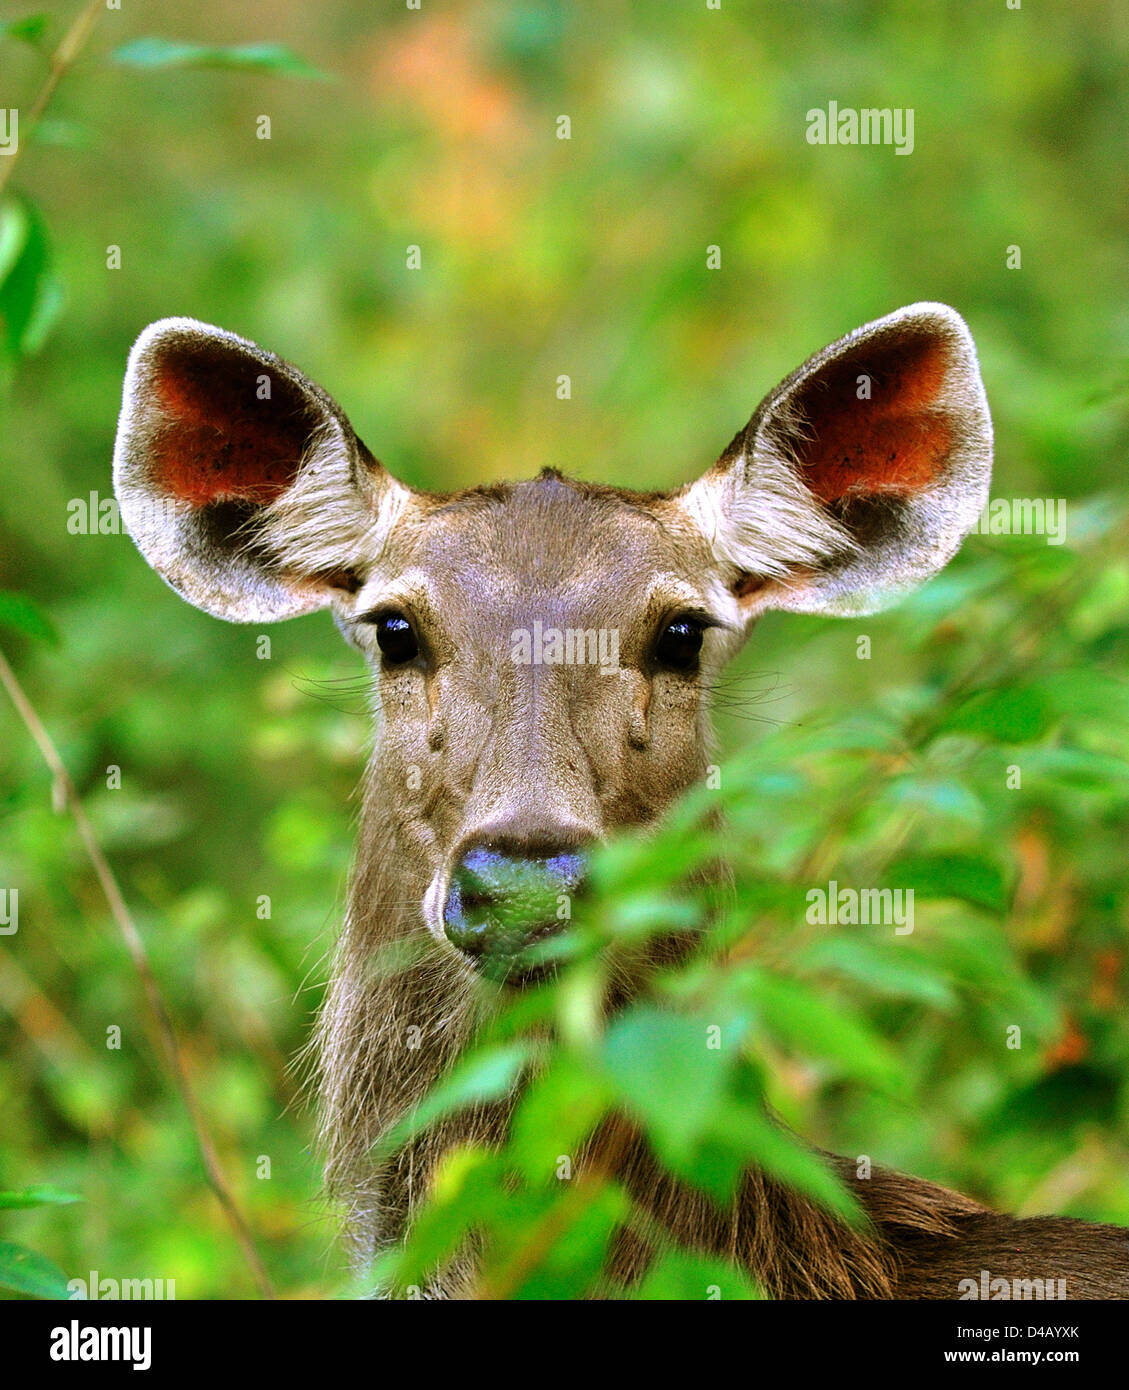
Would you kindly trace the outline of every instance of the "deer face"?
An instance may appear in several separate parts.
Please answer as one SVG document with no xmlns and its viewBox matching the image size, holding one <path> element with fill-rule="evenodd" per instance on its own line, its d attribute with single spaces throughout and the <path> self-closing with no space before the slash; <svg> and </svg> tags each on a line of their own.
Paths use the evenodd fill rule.
<svg viewBox="0 0 1129 1390">
<path fill-rule="evenodd" d="M 916 305 L 869 325 L 819 353 L 771 394 L 705 477 L 671 495 L 643 494 L 573 483 L 550 471 L 531 481 L 447 495 L 414 492 L 395 481 L 360 443 L 337 404 L 288 364 L 241 338 L 188 320 L 165 320 L 147 329 L 131 352 L 115 458 L 115 482 L 125 522 L 151 565 L 192 603 L 229 620 L 266 622 L 326 606 L 375 671 L 378 721 L 372 773 L 419 899 L 421 923 L 446 947 L 494 978 L 517 977 L 524 949 L 568 920 L 570 898 L 582 887 L 586 848 L 621 827 L 651 823 L 706 770 L 706 691 L 767 607 L 850 613 L 868 612 L 946 563 L 985 504 L 992 433 L 971 339 L 960 317 L 942 305 Z"/>
<path fill-rule="evenodd" d="M 741 633 L 736 601 L 725 592 L 700 533 L 676 507 L 574 485 L 550 474 L 529 482 L 447 500 L 415 500 L 416 522 L 395 535 L 348 605 L 338 607 L 339 622 L 378 674 L 381 780 L 395 802 L 400 842 L 427 867 L 425 923 L 485 968 L 496 972 L 522 945 L 562 924 L 583 878 L 585 848 L 617 828 L 651 821 L 704 770 L 704 698 L 709 679 Z"/>
</svg>

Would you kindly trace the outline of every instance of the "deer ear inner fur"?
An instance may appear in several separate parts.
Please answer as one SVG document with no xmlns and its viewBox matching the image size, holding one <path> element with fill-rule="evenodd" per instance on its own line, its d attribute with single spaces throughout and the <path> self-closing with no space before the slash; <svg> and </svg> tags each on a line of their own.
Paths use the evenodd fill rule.
<svg viewBox="0 0 1129 1390">
<path fill-rule="evenodd" d="M 115 489 L 125 524 L 148 562 L 188 601 L 219 617 L 239 621 L 266 621 L 289 617 L 327 605 L 337 589 L 356 586 L 352 566 L 359 556 L 369 554 L 409 494 L 370 455 L 333 399 L 290 364 L 233 333 L 188 319 L 165 319 L 146 328 L 130 353 L 114 455 Z"/>
<path fill-rule="evenodd" d="M 992 427 L 973 340 L 960 315 L 944 305 L 921 302 L 862 327 L 819 352 L 770 393 L 713 468 L 678 496 L 731 574 L 733 593 L 753 612 L 772 607 L 843 614 L 872 612 L 942 568 L 974 525 L 987 499 L 992 457 Z"/>
</svg>

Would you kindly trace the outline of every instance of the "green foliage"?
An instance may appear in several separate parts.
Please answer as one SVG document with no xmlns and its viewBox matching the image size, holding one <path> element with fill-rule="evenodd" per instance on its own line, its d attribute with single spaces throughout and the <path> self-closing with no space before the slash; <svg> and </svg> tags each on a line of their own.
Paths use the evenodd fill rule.
<svg viewBox="0 0 1129 1390">
<path fill-rule="evenodd" d="M 228 69 L 238 71 L 258 71 L 281 76 L 327 80 L 327 75 L 298 56 L 284 45 L 268 43 L 222 46 L 175 41 L 157 37 L 148 37 L 134 40 L 115 49 L 111 56 L 112 61 L 121 66 L 147 70 L 170 68 Z"/>
<path fill-rule="evenodd" d="M 13 198 L 0 206 L 0 351 L 10 364 L 41 349 L 62 308 L 64 299 L 61 283 L 52 270 L 52 258 L 45 227 L 40 216 L 28 202 Z"/>
<path fill-rule="evenodd" d="M 28 1296 L 50 1299 L 66 1299 L 68 1295 L 66 1277 L 53 1262 L 43 1256 L 7 1241 L 0 1241 L 0 1288 Z"/>
<path fill-rule="evenodd" d="M 63 1192 L 48 1186 L 36 1186 L 21 1191 L 5 1192 L 0 1190 L 0 1210 L 7 1209 L 29 1208 L 46 1205 L 66 1205 L 81 1200 L 77 1195 Z"/>
<path fill-rule="evenodd" d="M 49 25 L 49 16 L 41 13 L 17 18 L 0 20 L 0 39 L 9 38 L 19 40 L 37 48 L 46 35 Z"/>
<path fill-rule="evenodd" d="M 1122 461 L 1129 438 L 1123 160 L 1125 41 L 1098 3 L 996 10 L 960 3 L 638 8 L 523 3 L 399 13 L 345 0 L 273 8 L 270 43 L 245 43 L 229 4 L 199 0 L 169 39 L 142 38 L 158 8 L 106 13 L 21 153 L 0 208 L 0 640 L 59 745 L 141 925 L 229 1174 L 280 1289 L 295 1297 L 338 1293 L 309 1120 L 288 1064 L 309 1036 L 347 869 L 355 783 L 368 738 L 364 674 L 319 617 L 272 629 L 270 659 L 256 655 L 258 632 L 211 622 L 164 589 L 121 535 L 68 532 L 68 502 L 108 492 L 110 447 L 128 343 L 148 320 L 183 312 L 251 334 L 317 375 L 393 469 L 409 483 L 447 490 L 549 466 L 630 487 L 670 487 L 701 471 L 779 376 L 835 334 L 912 299 L 947 299 L 973 324 L 997 428 L 997 494 L 1067 498 L 1066 544 L 981 535 L 936 582 L 889 615 L 840 623 L 770 615 L 715 694 L 725 759 L 719 789 L 702 786 L 675 810 L 663 835 L 609 845 L 553 983 L 510 1001 L 412 1125 L 525 1088 L 504 1150 L 452 1153 L 409 1245 L 381 1267 L 396 1286 L 419 1284 L 469 1238 L 483 1248 L 486 1288 L 515 1297 L 575 1296 L 597 1286 L 613 1229 L 649 1227 L 614 1180 L 556 1175 L 616 1110 L 644 1129 L 665 1166 L 719 1201 L 754 1160 L 853 1219 L 840 1187 L 769 1112 L 810 1143 L 942 1180 L 994 1205 L 1129 1222 L 1125 842 L 1129 810 L 1129 593 Z M 145 1026 L 138 985 L 71 824 L 52 810 L 50 778 L 5 698 L 0 698 L 0 887 L 20 890 L 20 932 L 0 939 L 0 1167 L 8 1193 L 0 1282 L 19 1296 L 56 1295 L 66 1269 L 176 1278 L 178 1298 L 242 1296 L 254 1291 Z M 843 104 L 916 106 L 915 154 L 807 147 L 803 113 L 832 96 Z M 634 958 L 657 931 L 693 939 L 709 921 L 709 938 L 608 1027 L 596 1005 L 612 961 Z M 914 930 L 808 921 L 809 893 L 839 887 L 915 890 Z M 633 1297 L 746 1298 L 757 1292 L 724 1262 L 668 1250 Z M 36 13 L 0 22 L 8 101 L 25 112 L 62 23 Z M 722 854 L 734 868 L 732 892 L 684 886 Z M 84 1200 L 30 1202 L 37 1180 Z M 341 72 L 334 100 L 305 80 L 324 71 Z M 272 140 L 253 138 L 269 90 Z M 553 391 L 560 371 L 574 377 L 567 406 Z"/>
<path fill-rule="evenodd" d="M 67 1278 L 52 1261 L 20 1245 L 0 1240 L 0 1288 L 25 1296 L 53 1299 L 68 1298 Z M 40 1185 L 19 1191 L 0 1191 L 0 1211 L 72 1204 L 81 1200 L 78 1196 L 49 1186 Z"/>
<path fill-rule="evenodd" d="M 58 631 L 48 614 L 26 594 L 4 591 L 0 591 L 0 627 L 19 633 L 29 638 L 57 646 L 61 643 Z"/>
</svg>

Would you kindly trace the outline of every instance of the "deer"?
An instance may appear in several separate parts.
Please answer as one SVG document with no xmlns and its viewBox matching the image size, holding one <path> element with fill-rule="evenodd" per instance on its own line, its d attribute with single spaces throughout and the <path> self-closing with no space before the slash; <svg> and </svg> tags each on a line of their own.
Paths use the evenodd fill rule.
<svg viewBox="0 0 1129 1390">
<path fill-rule="evenodd" d="M 708 691 L 764 613 L 772 609 L 845 616 L 876 612 L 942 569 L 975 524 L 987 500 L 994 436 L 974 340 L 962 317 L 947 305 L 921 301 L 872 321 L 818 351 L 770 392 L 710 469 L 676 491 L 636 491 L 572 480 L 549 468 L 534 478 L 443 493 L 412 489 L 393 477 L 360 440 L 339 404 L 295 367 L 245 338 L 189 318 L 165 318 L 144 329 L 129 355 L 112 469 L 121 518 L 145 560 L 188 602 L 225 621 L 265 624 L 326 608 L 373 671 L 374 731 L 345 913 L 313 1042 L 327 1190 L 340 1212 L 351 1260 L 359 1269 L 403 1239 L 444 1154 L 457 1144 L 501 1142 L 510 1107 L 484 1105 L 435 1123 L 388 1155 L 374 1146 L 422 1100 L 471 1042 L 497 991 L 523 988 L 522 954 L 562 926 L 550 918 L 512 929 L 514 894 L 580 892 L 591 850 L 618 832 L 652 826 L 706 774 L 712 739 Z M 801 1299 L 952 1299 L 968 1278 L 1064 1280 L 1067 1298 L 1129 1297 L 1129 1232 L 1057 1216 L 1014 1218 L 941 1186 L 878 1166 L 862 1181 L 850 1159 L 823 1155 L 860 1202 L 868 1223 L 858 1229 L 764 1173 L 750 1169 L 728 1208 L 669 1177 L 633 1126 L 623 1120 L 612 1153 L 617 1178 L 674 1242 L 731 1258 L 771 1297 Z M 514 635 L 534 627 L 618 633 L 616 666 L 515 660 Z M 473 1251 L 437 1271 L 425 1297 L 475 1297 Z M 626 1238 L 615 1247 L 616 1277 L 629 1288 L 656 1252 Z M 374 954 L 394 943 L 411 943 L 409 962 L 394 972 L 372 970 Z M 405 1049 L 405 1029 L 422 1026 L 427 1045 Z"/>
</svg>

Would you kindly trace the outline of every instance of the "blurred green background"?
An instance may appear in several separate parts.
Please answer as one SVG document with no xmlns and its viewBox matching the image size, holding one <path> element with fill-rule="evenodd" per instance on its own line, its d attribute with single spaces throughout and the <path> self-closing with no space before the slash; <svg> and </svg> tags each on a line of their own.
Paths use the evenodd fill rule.
<svg viewBox="0 0 1129 1390">
<path fill-rule="evenodd" d="M 1129 1221 L 1125 902 L 1124 679 L 1129 590 L 1121 521 L 1129 372 L 1124 142 L 1129 28 L 1118 4 L 882 3 L 492 4 L 245 3 L 170 8 L 143 1 L 104 14 L 20 157 L 6 194 L 41 217 L 52 257 L 40 277 L 42 335 L 1 292 L 5 384 L 0 402 L 0 589 L 28 596 L 57 631 L 54 644 L 11 620 L 0 640 L 67 761 L 146 938 L 230 1176 L 283 1293 L 317 1296 L 339 1287 L 339 1258 L 291 1062 L 309 1033 L 342 896 L 366 729 L 363 699 L 317 683 L 360 673 L 324 614 L 271 629 L 271 659 L 256 659 L 257 630 L 216 623 L 165 589 L 124 536 L 68 533 L 68 502 L 110 492 L 110 454 L 129 344 L 151 319 L 183 313 L 238 331 L 296 362 L 339 400 L 372 450 L 408 484 L 447 489 L 554 468 L 641 489 L 671 487 L 705 469 L 774 383 L 825 342 L 906 302 L 938 298 L 959 308 L 976 336 L 998 436 L 994 496 L 1070 498 L 1067 545 L 974 536 L 949 575 L 907 609 L 860 623 L 769 617 L 740 661 L 752 703 L 720 710 L 724 752 L 875 705 L 896 688 L 904 711 L 984 677 L 999 693 L 1021 675 L 1076 673 L 1070 707 L 1020 729 L 988 720 L 980 735 L 1106 761 L 1022 797 L 931 771 L 857 832 L 893 852 L 910 832 L 942 853 L 992 854 L 1007 893 L 953 909 L 991 949 L 978 975 L 933 962 L 949 996 L 923 987 L 865 1007 L 914 1068 L 913 1099 L 879 1098 L 813 1065 L 780 1062 L 792 1118 L 811 1139 L 937 1178 L 1001 1205 Z M 49 1183 L 81 1195 L 81 1204 L 4 1213 L 0 1235 L 41 1250 L 71 1275 L 175 1277 L 178 1298 L 250 1295 L 254 1287 L 200 1171 L 188 1126 L 145 1030 L 138 986 L 70 820 L 52 813 L 49 776 L 6 697 L 0 698 L 0 887 L 19 888 L 20 929 L 0 942 L 0 1188 Z M 111 56 L 122 44 L 151 35 L 210 44 L 281 43 L 327 76 L 122 63 Z M 914 108 L 914 152 L 806 144 L 807 109 L 839 105 Z M 50 19 L 39 46 L 0 32 L 0 107 L 29 108 L 53 44 L 81 7 L 3 5 L 0 23 L 42 10 Z M 833 791 L 783 769 L 742 828 L 833 814 Z M 1036 1041 L 1009 1054 L 979 985 L 1014 970 Z M 872 660 L 855 659 L 859 632 L 872 636 Z M 832 877 L 838 860 L 798 855 Z"/>
</svg>

